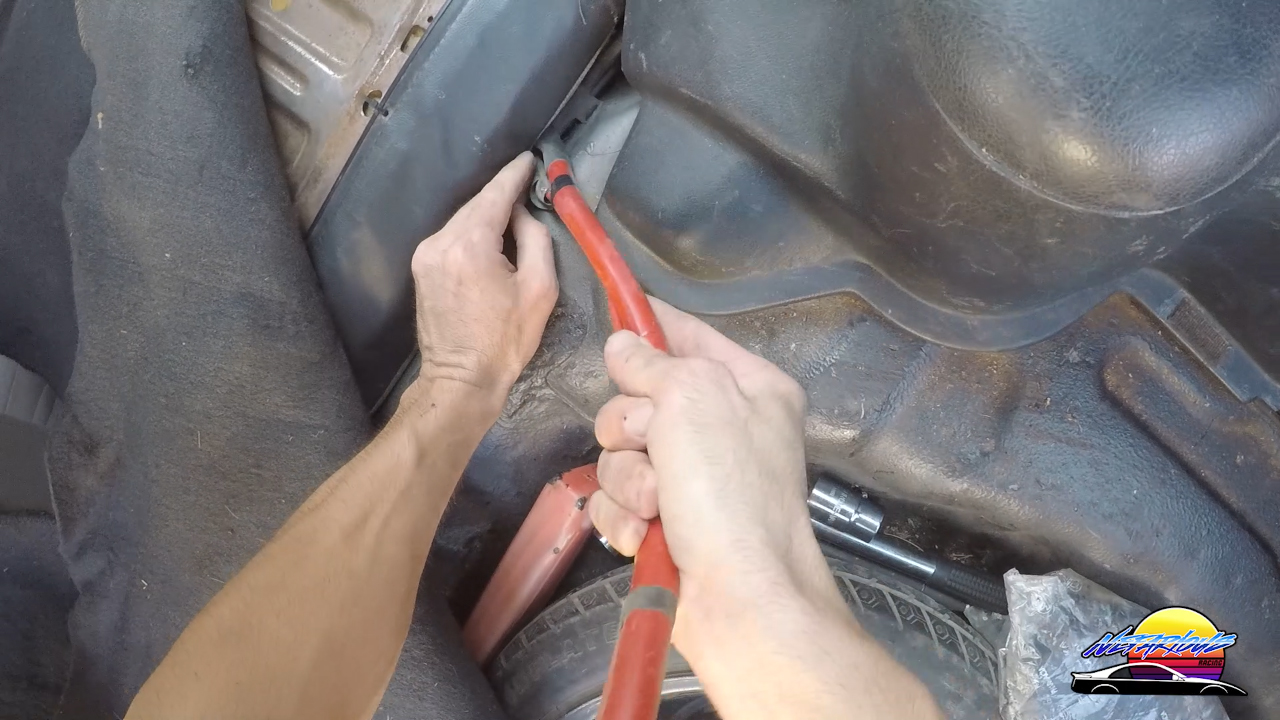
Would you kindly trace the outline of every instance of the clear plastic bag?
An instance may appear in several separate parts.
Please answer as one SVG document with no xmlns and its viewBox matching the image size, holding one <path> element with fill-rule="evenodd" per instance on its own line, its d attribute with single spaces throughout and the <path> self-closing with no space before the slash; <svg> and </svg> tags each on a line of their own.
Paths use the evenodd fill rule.
<svg viewBox="0 0 1280 720">
<path fill-rule="evenodd" d="M 1148 611 L 1067 569 L 1040 576 L 1028 576 L 1011 569 L 1005 576 L 1010 611 L 1008 633 L 1004 649 L 1000 651 L 1005 690 L 1001 714 L 1007 720 L 1228 720 L 1219 699 L 1194 696 L 1161 696 L 1089 695 L 1075 693 L 1070 689 L 1071 673 L 1096 669 L 1097 659 L 1083 659 L 1080 653 L 1106 632 L 1114 632 L 1142 621 Z"/>
</svg>

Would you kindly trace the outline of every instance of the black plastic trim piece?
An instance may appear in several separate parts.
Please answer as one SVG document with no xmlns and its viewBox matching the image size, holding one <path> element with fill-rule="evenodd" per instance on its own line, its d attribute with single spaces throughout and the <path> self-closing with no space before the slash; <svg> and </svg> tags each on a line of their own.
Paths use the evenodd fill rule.
<svg viewBox="0 0 1280 720">
<path fill-rule="evenodd" d="M 416 245 L 443 226 L 452 213 L 514 156 L 532 146 L 610 36 L 622 14 L 622 0 L 551 0 L 531 4 L 514 0 L 452 0 L 384 100 L 386 115 L 376 115 L 313 225 L 308 240 L 311 257 L 364 401 L 372 409 L 380 403 L 414 349 L 413 287 L 409 266 Z"/>
</svg>

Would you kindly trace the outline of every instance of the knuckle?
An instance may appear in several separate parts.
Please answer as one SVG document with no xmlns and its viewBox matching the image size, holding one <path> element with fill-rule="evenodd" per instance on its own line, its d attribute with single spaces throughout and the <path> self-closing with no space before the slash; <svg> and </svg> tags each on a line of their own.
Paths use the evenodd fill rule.
<svg viewBox="0 0 1280 720">
<path fill-rule="evenodd" d="M 471 255 L 467 247 L 466 243 L 452 242 L 445 247 L 442 258 L 446 266 L 456 266 L 465 264 Z"/>
<path fill-rule="evenodd" d="M 609 524 L 607 514 L 605 507 L 605 493 L 602 489 L 594 493 L 590 498 L 588 502 L 588 514 L 596 528 L 606 535 L 609 528 Z"/>
<path fill-rule="evenodd" d="M 704 374 L 707 381 L 721 385 L 734 384 L 733 376 L 727 365 L 719 361 L 707 360 L 700 366 L 700 372 Z"/>
<path fill-rule="evenodd" d="M 439 242 L 437 236 L 432 235 L 420 243 L 415 250 L 411 259 L 411 271 L 416 276 L 429 272 L 438 260 L 438 250 Z"/>
<path fill-rule="evenodd" d="M 558 299 L 559 293 L 559 285 L 557 279 L 553 276 L 539 278 L 533 283 L 532 290 L 533 295 L 536 300 L 544 304 L 553 304 Z"/>
<path fill-rule="evenodd" d="M 597 477 L 602 487 L 613 480 L 614 466 L 616 456 L 613 452 L 606 449 L 601 452 L 597 461 Z"/>
<path fill-rule="evenodd" d="M 658 513 L 658 477 L 655 469 L 649 463 L 639 463 L 636 467 L 633 480 L 635 497 L 635 504 L 642 518 L 646 519 L 655 517 Z"/>
<path fill-rule="evenodd" d="M 676 410 L 689 403 L 697 389 L 696 384 L 688 374 L 674 373 L 657 386 L 652 396 L 655 402 Z"/>
<path fill-rule="evenodd" d="M 778 376 L 772 383 L 772 394 L 789 408 L 803 413 L 807 406 L 807 395 L 803 387 L 793 378 L 779 371 Z"/>
<path fill-rule="evenodd" d="M 733 385 L 733 377 L 726 365 L 720 362 L 704 358 L 688 358 L 679 365 L 673 379 L 679 387 L 687 392 L 710 391 L 719 392 Z"/>
</svg>

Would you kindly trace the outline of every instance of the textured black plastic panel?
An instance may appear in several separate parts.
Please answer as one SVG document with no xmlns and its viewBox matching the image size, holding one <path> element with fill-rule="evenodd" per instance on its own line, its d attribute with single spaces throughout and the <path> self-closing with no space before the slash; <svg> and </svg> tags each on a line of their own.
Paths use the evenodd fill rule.
<svg viewBox="0 0 1280 720">
<path fill-rule="evenodd" d="M 1280 127 L 1280 101 L 1272 88 L 1280 70 L 1280 6 L 1212 0 L 1139 1 L 1130 3 L 1007 0 L 809 1 L 796 5 L 765 0 L 674 3 L 640 0 L 629 3 L 622 67 L 644 101 L 631 141 L 622 152 L 606 200 L 622 224 L 676 271 L 702 279 L 729 279 L 778 268 L 811 267 L 839 258 L 869 263 L 911 295 L 944 311 L 982 317 L 1020 314 L 1080 298 L 1200 238 L 1211 220 L 1234 208 L 1277 173 L 1273 142 Z"/>
</svg>

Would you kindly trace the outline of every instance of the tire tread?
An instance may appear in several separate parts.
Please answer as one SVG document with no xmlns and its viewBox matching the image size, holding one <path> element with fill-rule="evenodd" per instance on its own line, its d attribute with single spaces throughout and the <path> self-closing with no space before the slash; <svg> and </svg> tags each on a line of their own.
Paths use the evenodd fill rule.
<svg viewBox="0 0 1280 720">
<path fill-rule="evenodd" d="M 573 707 L 582 698 L 570 697 L 550 708 L 519 708 L 530 688 L 565 672 L 566 662 L 594 650 L 580 646 L 585 632 L 569 632 L 576 623 L 584 623 L 583 631 L 590 632 L 601 626 L 599 613 L 606 612 L 609 617 L 617 617 L 630 585 L 630 569 L 627 565 L 578 588 L 554 603 L 516 634 L 490 666 L 489 673 L 503 703 L 519 718 L 551 718 Z M 998 682 L 997 660 L 991 648 L 973 629 L 948 610 L 883 569 L 873 569 L 848 559 L 828 558 L 839 591 L 849 607 L 860 620 L 878 613 L 890 622 L 896 620 L 899 630 L 924 636 L 938 652 L 952 657 L 960 672 L 993 694 Z M 673 650 L 668 672 L 689 672 L 682 658 Z M 617 623 L 605 621 L 603 631 L 607 643 L 616 640 Z"/>
</svg>

